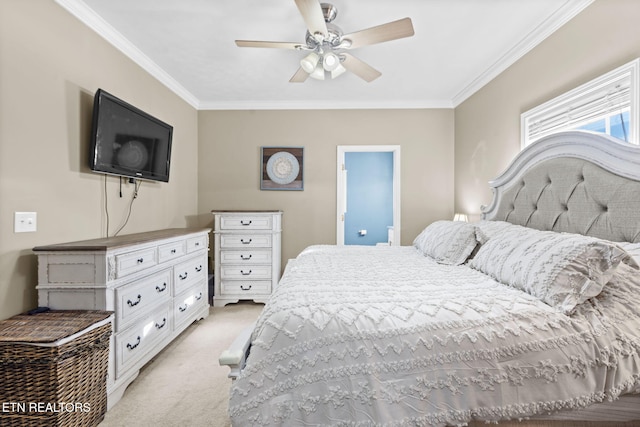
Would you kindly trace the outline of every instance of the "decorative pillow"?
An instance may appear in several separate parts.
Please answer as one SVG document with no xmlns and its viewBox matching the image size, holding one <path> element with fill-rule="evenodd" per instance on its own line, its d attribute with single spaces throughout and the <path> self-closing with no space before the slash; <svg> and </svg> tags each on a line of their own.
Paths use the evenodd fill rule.
<svg viewBox="0 0 640 427">
<path fill-rule="evenodd" d="M 504 221 L 483 220 L 475 223 L 476 229 L 476 235 L 477 241 L 481 244 L 485 243 L 493 236 L 499 234 L 504 230 L 514 225 Z"/>
<path fill-rule="evenodd" d="M 414 240 L 413 245 L 425 255 L 431 257 L 438 263 L 450 265 L 458 265 L 464 263 L 477 245 L 474 225 L 466 222 L 456 221 L 447 221 L 443 220 L 434 222 L 425 228 Z"/>
<path fill-rule="evenodd" d="M 574 234 L 535 230 L 516 225 L 512 225 L 493 236 L 481 247 L 469 265 L 503 283 L 529 293 L 566 314 L 570 314 L 577 305 L 600 293 L 613 274 L 621 261 L 634 264 L 628 253 L 618 246 L 609 242 L 595 238 Z"/>
<path fill-rule="evenodd" d="M 640 243 L 636 243 L 618 242 L 617 245 L 621 247 L 623 249 L 631 256 L 633 260 L 636 264 L 640 264 Z"/>
</svg>

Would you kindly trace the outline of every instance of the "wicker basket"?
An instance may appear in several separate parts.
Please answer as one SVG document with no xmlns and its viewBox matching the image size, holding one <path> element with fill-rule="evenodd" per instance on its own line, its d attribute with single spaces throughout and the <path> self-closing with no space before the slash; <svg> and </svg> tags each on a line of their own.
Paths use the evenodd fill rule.
<svg viewBox="0 0 640 427">
<path fill-rule="evenodd" d="M 0 322 L 0 426 L 58 426 L 62 427 L 95 426 L 103 420 L 107 405 L 106 382 L 111 324 L 109 311 L 50 311 L 31 315 L 22 314 Z"/>
</svg>

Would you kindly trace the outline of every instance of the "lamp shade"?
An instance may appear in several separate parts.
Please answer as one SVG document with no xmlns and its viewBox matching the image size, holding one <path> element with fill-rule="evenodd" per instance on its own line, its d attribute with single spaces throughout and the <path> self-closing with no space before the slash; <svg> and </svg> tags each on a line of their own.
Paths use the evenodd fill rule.
<svg viewBox="0 0 640 427">
<path fill-rule="evenodd" d="M 324 80 L 325 78 L 325 71 L 321 63 L 318 63 L 316 67 L 314 68 L 310 74 L 310 78 L 311 77 L 317 80 Z"/>
<path fill-rule="evenodd" d="M 315 70 L 320 58 L 319 57 L 314 51 L 310 53 L 300 61 L 300 65 L 302 69 L 306 72 L 310 74 Z"/>
<path fill-rule="evenodd" d="M 453 220 L 455 221 L 459 221 L 468 222 L 468 218 L 467 214 L 461 213 L 456 213 Z"/>
<path fill-rule="evenodd" d="M 330 52 L 323 54 L 323 66 L 325 70 L 330 72 L 335 70 L 338 68 L 337 67 L 341 66 L 339 57 L 334 53 Z"/>
</svg>

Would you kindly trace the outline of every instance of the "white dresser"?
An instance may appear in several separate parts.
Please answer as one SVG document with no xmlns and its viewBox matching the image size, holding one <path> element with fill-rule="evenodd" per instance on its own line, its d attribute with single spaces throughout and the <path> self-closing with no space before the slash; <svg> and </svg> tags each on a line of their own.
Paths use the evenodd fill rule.
<svg viewBox="0 0 640 427">
<path fill-rule="evenodd" d="M 209 229 L 169 229 L 157 231 L 37 247 L 33 249 L 38 257 L 38 306 L 64 310 L 70 309 L 105 310 L 115 312 L 110 348 L 107 389 L 109 409 L 121 398 L 127 386 L 137 377 L 139 369 L 195 320 L 207 317 L 209 312 L 207 296 L 208 244 Z"/>
<path fill-rule="evenodd" d="M 281 253 L 281 233 L 282 211 L 213 211 L 214 219 L 214 307 L 222 306 L 242 300 L 251 300 L 265 303 L 280 279 Z"/>
</svg>

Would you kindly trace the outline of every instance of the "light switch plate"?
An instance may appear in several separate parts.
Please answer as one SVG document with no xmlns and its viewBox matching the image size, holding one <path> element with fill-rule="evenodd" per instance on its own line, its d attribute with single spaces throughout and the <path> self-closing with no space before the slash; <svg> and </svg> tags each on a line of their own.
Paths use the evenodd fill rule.
<svg viewBox="0 0 640 427">
<path fill-rule="evenodd" d="M 35 232 L 37 229 L 37 212 L 15 212 L 14 223 L 14 233 L 27 232 Z"/>
</svg>

